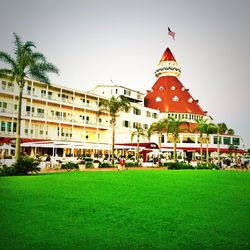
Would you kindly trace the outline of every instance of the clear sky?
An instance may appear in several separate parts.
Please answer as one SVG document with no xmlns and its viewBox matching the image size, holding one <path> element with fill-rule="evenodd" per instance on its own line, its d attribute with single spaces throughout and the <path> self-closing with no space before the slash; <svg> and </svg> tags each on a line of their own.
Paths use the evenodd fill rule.
<svg viewBox="0 0 250 250">
<path fill-rule="evenodd" d="M 154 73 L 157 64 L 166 48 L 170 48 L 182 70 L 181 81 L 195 99 L 199 99 L 200 106 L 214 118 L 214 122 L 224 122 L 238 134 L 244 138 L 246 147 L 250 149 L 250 90 L 249 83 L 250 61 L 250 0 L 174 0 L 87 0 L 73 0 L 69 1 L 61 0 L 0 0 L 0 49 L 11 53 L 13 48 L 13 32 L 17 33 L 24 41 L 29 40 L 34 41 L 39 51 L 60 69 L 60 76 L 51 76 L 50 80 L 54 83 L 86 91 L 90 90 L 97 84 L 111 84 L 111 79 L 114 84 L 121 85 L 144 92 L 152 87 L 156 80 Z M 177 34 L 174 42 L 167 33 L 168 25 Z"/>
</svg>

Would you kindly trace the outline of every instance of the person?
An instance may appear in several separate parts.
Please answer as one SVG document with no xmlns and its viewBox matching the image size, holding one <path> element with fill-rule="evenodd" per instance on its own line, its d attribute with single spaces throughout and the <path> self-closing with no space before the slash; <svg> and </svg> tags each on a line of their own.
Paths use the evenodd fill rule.
<svg viewBox="0 0 250 250">
<path fill-rule="evenodd" d="M 222 162 L 220 160 L 218 163 L 220 171 L 221 170 L 223 170 L 222 166 Z"/>
<path fill-rule="evenodd" d="M 46 161 L 49 161 L 49 163 L 51 159 L 50 155 L 47 155 Z"/>
<path fill-rule="evenodd" d="M 121 157 L 120 156 L 119 163 L 121 167 L 121 170 L 125 169 L 124 168 L 124 162 L 125 164 L 124 159 L 125 158 Z"/>
<path fill-rule="evenodd" d="M 41 162 L 41 159 L 37 153 L 35 160 L 39 163 Z"/>
</svg>

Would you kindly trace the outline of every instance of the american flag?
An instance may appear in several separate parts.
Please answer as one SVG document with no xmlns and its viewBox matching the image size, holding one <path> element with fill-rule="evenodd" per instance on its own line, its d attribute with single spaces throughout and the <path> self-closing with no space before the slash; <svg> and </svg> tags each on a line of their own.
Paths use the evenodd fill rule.
<svg viewBox="0 0 250 250">
<path fill-rule="evenodd" d="M 169 35 L 174 38 L 172 39 L 175 40 L 175 35 L 176 33 L 172 31 L 171 30 L 168 26 L 168 35 Z"/>
</svg>

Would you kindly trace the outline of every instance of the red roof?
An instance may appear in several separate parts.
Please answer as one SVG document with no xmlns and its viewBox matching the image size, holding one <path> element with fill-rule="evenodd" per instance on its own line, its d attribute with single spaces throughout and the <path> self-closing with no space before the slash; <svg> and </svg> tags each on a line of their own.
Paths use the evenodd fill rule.
<svg viewBox="0 0 250 250">
<path fill-rule="evenodd" d="M 160 61 L 160 62 L 165 61 L 176 61 L 172 53 L 169 48 L 167 48 L 164 53 Z"/>
<path fill-rule="evenodd" d="M 187 89 L 185 89 L 181 82 L 174 76 L 160 76 L 156 82 L 153 86 L 151 91 L 148 91 L 147 95 L 145 96 L 144 101 L 145 106 L 151 108 L 159 110 L 161 112 L 184 113 L 188 113 L 200 115 L 205 115 L 205 113 L 197 103 L 199 102 L 192 97 Z"/>
</svg>

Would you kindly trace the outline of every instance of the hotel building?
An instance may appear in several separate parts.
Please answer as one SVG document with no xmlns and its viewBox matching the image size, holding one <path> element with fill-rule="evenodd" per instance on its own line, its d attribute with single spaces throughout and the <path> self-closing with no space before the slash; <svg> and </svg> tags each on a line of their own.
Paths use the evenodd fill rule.
<svg viewBox="0 0 250 250">
<path fill-rule="evenodd" d="M 99 102 L 112 96 L 125 95 L 131 103 L 130 109 L 118 114 L 116 129 L 116 148 L 125 149 L 131 146 L 131 134 L 139 123 L 144 129 L 148 129 L 151 124 L 162 118 L 173 117 L 188 121 L 193 132 L 185 133 L 180 133 L 177 150 L 193 158 L 195 152 L 199 153 L 200 145 L 199 133 L 195 133 L 196 118 L 212 119 L 198 104 L 198 100 L 194 99 L 178 79 L 181 72 L 179 66 L 171 52 L 168 48 L 162 56 L 155 73 L 157 80 L 152 89 L 147 91 L 146 95 L 138 91 L 116 85 L 97 85 L 93 90 L 86 92 L 54 84 L 47 84 L 27 79 L 23 94 L 22 107 L 21 138 L 23 150 L 29 153 L 33 147 L 37 153 L 48 152 L 52 154 L 56 153 L 63 155 L 70 153 L 78 154 L 87 153 L 94 153 L 110 149 L 111 137 L 110 117 L 106 112 L 98 112 Z M 18 96 L 19 89 L 16 83 L 0 79 L 0 143 L 13 143 L 16 135 L 16 123 Z M 221 152 L 228 152 L 228 144 L 235 144 L 242 153 L 245 149 L 241 136 L 222 134 Z M 165 133 L 162 138 L 162 151 L 171 151 L 173 147 L 171 135 Z M 209 153 L 217 150 L 217 135 L 209 135 Z M 151 136 L 151 142 L 158 143 L 157 135 Z M 146 138 L 142 138 L 140 142 L 149 143 Z M 204 142 L 203 148 L 207 147 Z"/>
</svg>

